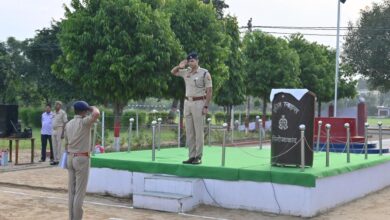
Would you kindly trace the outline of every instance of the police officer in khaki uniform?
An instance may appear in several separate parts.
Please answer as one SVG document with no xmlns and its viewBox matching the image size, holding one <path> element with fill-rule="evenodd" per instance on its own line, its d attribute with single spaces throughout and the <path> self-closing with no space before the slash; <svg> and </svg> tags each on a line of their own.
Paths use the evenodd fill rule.
<svg viewBox="0 0 390 220">
<path fill-rule="evenodd" d="M 186 164 L 200 164 L 203 151 L 204 139 L 204 118 L 208 111 L 208 107 L 212 96 L 212 81 L 210 73 L 205 69 L 200 67 L 199 64 L 198 56 L 194 51 L 188 55 L 186 60 L 181 61 L 179 65 L 173 68 L 171 72 L 173 75 L 182 77 L 185 82 L 186 91 L 185 96 L 184 110 L 187 144 L 189 148 L 189 159 L 182 162 Z"/>
<path fill-rule="evenodd" d="M 68 121 L 66 112 L 60 108 L 62 108 L 62 102 L 60 101 L 56 101 L 55 104 L 55 111 L 53 112 L 52 129 L 53 129 L 52 134 L 53 152 L 54 160 L 49 164 L 53 165 L 57 165 L 61 156 L 62 142 L 63 137 L 64 139 L 64 129 L 65 125 Z"/>
<path fill-rule="evenodd" d="M 78 101 L 74 103 L 75 117 L 65 125 L 65 149 L 68 154 L 67 159 L 67 165 L 69 181 L 68 190 L 69 220 L 78 220 L 82 219 L 83 213 L 82 205 L 85 197 L 88 180 L 90 161 L 89 155 L 90 157 L 91 146 L 90 142 L 91 128 L 94 122 L 99 118 L 100 114 L 99 110 L 95 106 L 90 107 L 85 101 Z M 86 114 L 91 111 L 93 112 L 89 115 Z"/>
</svg>

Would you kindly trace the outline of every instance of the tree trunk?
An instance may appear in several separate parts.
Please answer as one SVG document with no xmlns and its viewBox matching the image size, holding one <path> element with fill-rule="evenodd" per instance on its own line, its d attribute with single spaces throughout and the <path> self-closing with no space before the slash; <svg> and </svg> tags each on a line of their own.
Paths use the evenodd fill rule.
<svg viewBox="0 0 390 220">
<path fill-rule="evenodd" d="M 247 96 L 246 114 L 245 121 L 245 133 L 248 134 L 249 130 L 249 124 L 250 108 L 250 96 Z"/>
<path fill-rule="evenodd" d="M 318 100 L 318 110 L 316 111 L 318 111 L 317 115 L 319 116 L 317 117 L 321 117 L 321 102 L 322 101 Z"/>
<path fill-rule="evenodd" d="M 267 102 L 267 98 L 264 94 L 263 99 L 263 103 L 262 118 L 262 125 L 260 125 L 264 128 L 265 128 L 266 116 Z"/>
<path fill-rule="evenodd" d="M 113 112 L 114 110 L 114 148 L 116 151 L 120 151 L 120 131 L 121 125 L 120 125 L 122 113 L 123 113 L 123 109 L 125 105 L 123 103 L 115 102 L 113 108 L 114 106 Z"/>
<path fill-rule="evenodd" d="M 231 113 L 232 105 L 227 105 L 226 107 L 226 111 L 225 124 L 226 122 L 228 126 L 227 129 L 229 132 L 231 128 L 231 122 L 230 124 L 231 118 Z"/>
</svg>

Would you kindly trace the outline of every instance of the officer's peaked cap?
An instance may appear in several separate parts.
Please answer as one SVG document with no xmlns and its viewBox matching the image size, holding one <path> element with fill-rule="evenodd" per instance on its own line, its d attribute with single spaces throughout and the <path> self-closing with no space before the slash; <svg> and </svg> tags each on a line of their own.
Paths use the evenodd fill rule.
<svg viewBox="0 0 390 220">
<path fill-rule="evenodd" d="M 198 57 L 198 54 L 196 52 L 192 52 L 188 54 L 187 59 L 188 60 L 192 59 L 196 59 L 197 61 Z"/>
<path fill-rule="evenodd" d="M 90 107 L 88 103 L 84 101 L 76 101 L 73 106 L 74 108 L 74 110 L 83 111 L 91 110 L 90 109 Z"/>
</svg>

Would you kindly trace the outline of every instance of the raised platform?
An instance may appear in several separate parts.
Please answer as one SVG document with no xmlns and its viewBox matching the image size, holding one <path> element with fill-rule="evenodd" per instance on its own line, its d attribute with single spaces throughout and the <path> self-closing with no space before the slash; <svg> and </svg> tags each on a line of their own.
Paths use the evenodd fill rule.
<svg viewBox="0 0 390 220">
<path fill-rule="evenodd" d="M 366 161 L 363 154 L 351 154 L 351 163 L 347 164 L 345 154 L 331 153 L 330 167 L 325 167 L 325 152 L 315 153 L 313 167 L 301 172 L 299 168 L 293 167 L 270 167 L 270 149 L 260 150 L 254 147 L 226 148 L 226 167 L 221 167 L 221 147 L 204 147 L 203 165 L 184 165 L 180 162 L 187 158 L 187 149 L 170 148 L 156 151 L 156 162 L 151 162 L 151 150 L 144 151 L 113 153 L 96 155 L 92 158 L 90 178 L 87 191 L 97 193 L 106 193 L 118 196 L 133 196 L 134 207 L 180 212 L 187 211 L 199 204 L 207 204 L 230 208 L 237 208 L 308 217 L 313 216 L 320 212 L 360 197 L 390 185 L 390 176 L 386 172 L 390 167 L 390 156 L 369 155 Z"/>
</svg>

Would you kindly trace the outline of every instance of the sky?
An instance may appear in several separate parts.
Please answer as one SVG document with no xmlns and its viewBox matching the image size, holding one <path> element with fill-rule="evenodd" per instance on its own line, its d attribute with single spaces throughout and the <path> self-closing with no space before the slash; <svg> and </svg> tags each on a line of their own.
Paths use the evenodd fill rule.
<svg viewBox="0 0 390 220">
<path fill-rule="evenodd" d="M 338 0 L 224 0 L 230 6 L 225 12 L 237 17 L 240 26 L 246 26 L 251 17 L 253 26 L 281 26 L 304 27 L 337 27 L 337 6 Z M 63 4 L 69 4 L 70 0 L 0 0 L 0 41 L 5 41 L 10 35 L 19 40 L 35 37 L 35 31 L 46 27 L 50 27 L 51 21 L 61 19 L 64 14 Z M 360 10 L 370 6 L 373 2 L 380 3 L 384 0 L 347 0 L 345 4 L 341 4 L 340 27 L 346 27 L 349 21 L 355 22 L 358 20 Z M 336 36 L 313 36 L 305 35 L 306 39 L 335 48 L 336 44 Z M 326 31 L 301 30 L 302 33 L 313 34 L 323 34 L 336 35 L 336 30 Z M 263 31 L 272 32 L 297 32 L 297 30 L 275 29 L 262 29 Z M 343 40 L 341 36 L 340 41 L 342 45 Z M 284 36 L 277 33 L 275 36 Z"/>
</svg>

